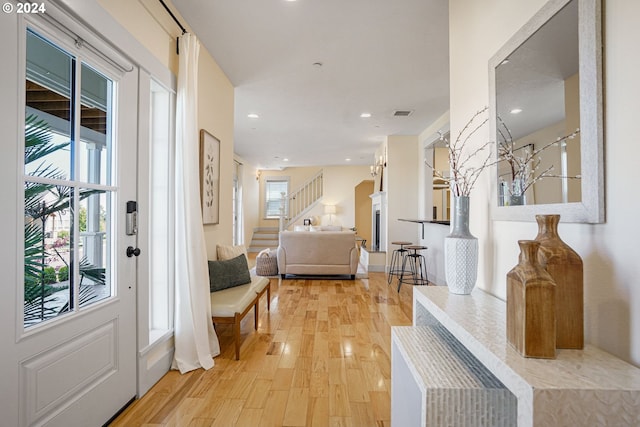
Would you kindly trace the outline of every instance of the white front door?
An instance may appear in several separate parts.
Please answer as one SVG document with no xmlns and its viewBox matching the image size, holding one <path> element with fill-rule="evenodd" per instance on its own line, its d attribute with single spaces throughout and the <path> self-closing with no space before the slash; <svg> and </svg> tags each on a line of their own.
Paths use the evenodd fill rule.
<svg viewBox="0 0 640 427">
<path fill-rule="evenodd" d="M 2 111 L 15 120 L 2 143 L 14 157 L 13 162 L 2 160 L 2 180 L 12 188 L 7 194 L 17 202 L 5 205 L 1 220 L 5 238 L 1 256 L 8 261 L 4 297 L 0 305 L 3 323 L 0 376 L 3 380 L 0 398 L 1 425 L 20 426 L 101 426 L 136 395 L 136 237 L 127 226 L 127 202 L 136 200 L 137 137 L 137 92 L 138 71 L 134 66 L 123 67 L 96 48 L 58 25 L 51 25 L 38 17 L 28 18 L 10 16 L 1 19 L 16 31 L 3 40 L 1 45 L 18 58 L 16 72 L 3 65 L 3 78 L 13 78 L 18 91 L 2 101 Z M 10 53 L 4 60 L 14 60 Z"/>
</svg>

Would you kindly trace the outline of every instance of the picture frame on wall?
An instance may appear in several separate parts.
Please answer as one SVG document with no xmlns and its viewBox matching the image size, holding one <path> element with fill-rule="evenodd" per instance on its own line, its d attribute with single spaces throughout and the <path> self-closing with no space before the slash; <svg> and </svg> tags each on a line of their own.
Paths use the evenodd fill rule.
<svg viewBox="0 0 640 427">
<path fill-rule="evenodd" d="M 220 168 L 220 140 L 202 128 L 200 131 L 200 178 L 201 200 L 203 224 L 219 224 L 219 190 Z"/>
</svg>

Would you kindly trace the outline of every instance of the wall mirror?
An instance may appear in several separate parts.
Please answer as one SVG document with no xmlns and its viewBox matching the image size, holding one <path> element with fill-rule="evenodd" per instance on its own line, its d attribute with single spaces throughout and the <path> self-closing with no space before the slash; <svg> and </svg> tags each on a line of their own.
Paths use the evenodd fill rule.
<svg viewBox="0 0 640 427">
<path fill-rule="evenodd" d="M 432 221 L 450 221 L 451 205 L 451 197 L 450 184 L 448 179 L 449 175 L 448 149 L 443 140 L 437 139 L 434 143 L 430 145 L 432 157 L 428 161 L 433 168 L 428 168 L 431 172 L 433 194 Z M 447 139 L 450 137 L 448 132 L 442 136 Z"/>
<path fill-rule="evenodd" d="M 489 62 L 490 89 L 490 118 L 491 134 L 496 142 L 497 163 L 492 173 L 496 186 L 492 198 L 492 217 L 496 220 L 534 221 L 536 214 L 552 213 L 561 215 L 561 221 L 595 223 L 604 222 L 604 186 L 602 88 L 601 0 L 551 0 L 504 45 Z"/>
<path fill-rule="evenodd" d="M 424 159 L 424 167 L 426 190 L 428 194 L 425 198 L 425 214 L 424 218 L 433 222 L 445 224 L 449 224 L 452 210 L 450 185 L 449 181 L 450 169 L 448 158 L 449 151 L 446 145 L 446 141 L 450 138 L 449 122 L 423 141 Z"/>
</svg>

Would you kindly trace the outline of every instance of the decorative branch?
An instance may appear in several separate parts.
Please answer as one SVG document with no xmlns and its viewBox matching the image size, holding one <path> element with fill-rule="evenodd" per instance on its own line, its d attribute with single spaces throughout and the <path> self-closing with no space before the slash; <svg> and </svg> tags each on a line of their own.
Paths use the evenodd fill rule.
<svg viewBox="0 0 640 427">
<path fill-rule="evenodd" d="M 448 182 L 454 196 L 469 196 L 477 181 L 484 170 L 503 161 L 509 165 L 512 181 L 512 185 L 508 190 L 511 195 L 522 195 L 537 182 L 545 178 L 556 178 L 581 179 L 581 175 L 571 176 L 553 174 L 554 167 L 553 164 L 540 172 L 541 156 L 542 152 L 553 146 L 575 138 L 580 132 L 579 128 L 565 136 L 561 137 L 538 148 L 534 148 L 530 151 L 524 151 L 524 155 L 518 156 L 515 152 L 521 148 L 515 148 L 512 134 L 502 119 L 498 116 L 497 132 L 499 139 L 503 142 L 497 143 L 498 159 L 492 159 L 491 146 L 495 141 L 486 141 L 474 150 L 469 152 L 467 145 L 473 135 L 488 122 L 488 117 L 478 123 L 478 118 L 487 111 L 489 107 L 485 107 L 474 114 L 461 130 L 455 140 L 451 142 L 440 132 L 440 141 L 444 142 L 448 150 L 450 176 L 446 176 L 440 171 L 435 169 L 429 162 L 425 160 L 425 165 L 432 169 L 435 176 Z M 475 167 L 468 164 L 472 159 L 481 157 L 480 165 Z"/>
<path fill-rule="evenodd" d="M 552 173 L 554 166 L 552 165 L 548 167 L 542 172 L 538 172 L 540 167 L 541 159 L 540 155 L 546 150 L 563 142 L 573 139 L 579 134 L 580 130 L 578 129 L 571 133 L 546 144 L 539 148 L 534 148 L 531 152 L 527 151 L 520 157 L 514 153 L 522 147 L 516 149 L 511 132 L 502 119 L 498 116 L 498 128 L 497 132 L 502 142 L 498 143 L 498 162 L 505 161 L 509 166 L 511 174 L 511 186 L 508 186 L 508 190 L 511 196 L 522 196 L 533 185 L 537 182 L 545 178 L 554 177 L 580 179 L 580 175 L 574 176 L 559 176 Z"/>
<path fill-rule="evenodd" d="M 491 141 L 487 141 L 475 149 L 469 151 L 468 143 L 474 134 L 488 122 L 488 118 L 484 118 L 481 122 L 478 122 L 479 117 L 488 111 L 488 107 L 485 107 L 474 114 L 461 130 L 456 139 L 452 142 L 446 139 L 444 135 L 440 132 L 440 140 L 444 142 L 448 150 L 448 157 L 451 177 L 446 177 L 427 162 L 424 163 L 434 170 L 434 175 L 448 181 L 452 192 L 454 196 L 469 196 L 478 178 L 485 169 L 497 163 L 497 160 L 493 160 L 490 147 L 495 142 Z M 469 163 L 472 159 L 481 157 L 479 167 L 469 166 Z"/>
</svg>

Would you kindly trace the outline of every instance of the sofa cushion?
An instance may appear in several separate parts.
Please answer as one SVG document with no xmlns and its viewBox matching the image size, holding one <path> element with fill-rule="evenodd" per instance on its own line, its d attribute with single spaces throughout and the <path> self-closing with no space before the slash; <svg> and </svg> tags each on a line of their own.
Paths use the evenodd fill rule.
<svg viewBox="0 0 640 427">
<path fill-rule="evenodd" d="M 321 227 L 322 229 L 322 231 L 342 231 L 342 227 L 338 225 L 325 225 Z"/>
<path fill-rule="evenodd" d="M 242 254 L 247 258 L 247 248 L 243 245 L 232 246 L 220 245 L 216 245 L 217 259 L 220 260 L 229 260 L 234 258 Z"/>
<path fill-rule="evenodd" d="M 251 278 L 248 267 L 247 258 L 242 254 L 230 260 L 209 261 L 208 265 L 210 281 L 210 292 L 214 292 L 225 289 L 249 283 L 251 282 Z"/>
</svg>

